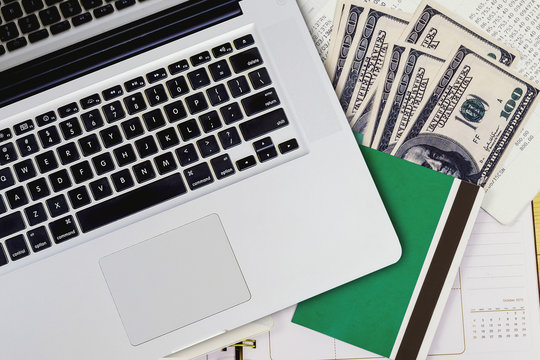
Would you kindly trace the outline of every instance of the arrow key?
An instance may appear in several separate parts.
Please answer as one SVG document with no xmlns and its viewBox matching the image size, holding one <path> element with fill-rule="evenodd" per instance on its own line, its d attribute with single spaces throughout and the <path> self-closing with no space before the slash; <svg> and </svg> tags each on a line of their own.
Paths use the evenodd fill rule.
<svg viewBox="0 0 540 360">
<path fill-rule="evenodd" d="M 236 160 L 236 165 L 239 171 L 242 171 L 252 167 L 256 165 L 256 160 L 254 156 L 252 155 L 249 156 L 244 158 L 237 161 Z"/>
</svg>

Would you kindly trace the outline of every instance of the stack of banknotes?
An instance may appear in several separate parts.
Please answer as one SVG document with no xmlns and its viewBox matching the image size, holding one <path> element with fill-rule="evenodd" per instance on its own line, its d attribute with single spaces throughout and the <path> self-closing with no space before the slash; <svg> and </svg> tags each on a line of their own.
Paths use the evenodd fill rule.
<svg viewBox="0 0 540 360">
<path fill-rule="evenodd" d="M 502 161 L 525 122 L 529 119 L 538 100 L 539 90 L 532 82 L 519 75 L 513 68 L 519 60 L 519 53 L 469 25 L 436 2 L 428 0 L 421 3 L 414 15 L 393 10 L 360 0 L 338 0 L 332 31 L 328 56 L 325 65 L 342 107 L 354 131 L 363 134 L 363 144 L 398 157 L 481 186 L 486 185 L 502 165 Z"/>
</svg>

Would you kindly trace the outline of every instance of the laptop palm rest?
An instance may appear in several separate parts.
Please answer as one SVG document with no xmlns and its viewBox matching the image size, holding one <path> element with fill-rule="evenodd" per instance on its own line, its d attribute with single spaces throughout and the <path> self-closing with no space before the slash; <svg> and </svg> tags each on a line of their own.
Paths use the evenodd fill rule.
<svg viewBox="0 0 540 360">
<path fill-rule="evenodd" d="M 213 214 L 102 258 L 100 265 L 129 339 L 132 345 L 139 345 L 145 342 L 240 304 L 250 299 L 250 294 L 218 215 Z"/>
</svg>

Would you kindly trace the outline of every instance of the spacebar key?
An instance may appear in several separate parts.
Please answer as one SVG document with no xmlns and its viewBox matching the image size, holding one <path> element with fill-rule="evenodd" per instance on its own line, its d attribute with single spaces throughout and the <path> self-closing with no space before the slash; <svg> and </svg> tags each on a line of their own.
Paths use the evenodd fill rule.
<svg viewBox="0 0 540 360">
<path fill-rule="evenodd" d="M 88 232 L 103 226 L 146 209 L 187 192 L 187 190 L 180 174 L 174 174 L 170 176 L 116 197 L 76 213 L 82 232 Z"/>
</svg>

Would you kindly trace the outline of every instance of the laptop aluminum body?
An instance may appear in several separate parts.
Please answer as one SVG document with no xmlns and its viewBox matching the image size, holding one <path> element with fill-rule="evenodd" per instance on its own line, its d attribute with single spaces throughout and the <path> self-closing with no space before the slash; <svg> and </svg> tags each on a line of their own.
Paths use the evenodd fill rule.
<svg viewBox="0 0 540 360">
<path fill-rule="evenodd" d="M 154 70 L 251 34 L 268 70 L 289 124 L 226 152 L 235 162 L 261 138 L 270 137 L 276 146 L 292 138 L 296 139 L 299 148 L 267 161 L 257 160 L 256 166 L 240 172 L 236 164 L 234 176 L 224 178 L 87 232 L 77 222 L 78 236 L 66 241 L 54 241 L 50 248 L 29 255 L 0 267 L 0 359 L 157 359 L 277 311 L 393 263 L 400 257 L 401 249 L 395 233 L 318 57 L 295 1 L 291 0 L 243 0 L 235 4 L 242 12 L 218 23 L 31 95 L 21 97 L 0 109 L 1 128 L 7 128 L 40 114 Z M 81 212 L 71 209 L 67 215 L 78 221 Z M 177 171 L 187 183 L 188 175 L 180 166 Z M 27 236 L 28 227 L 18 233 Z"/>
</svg>

